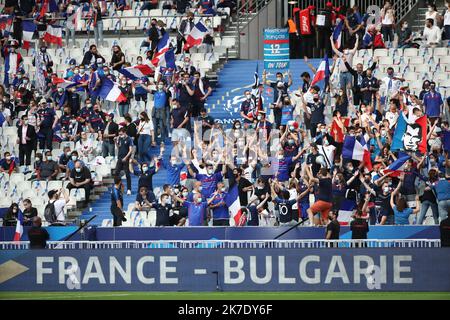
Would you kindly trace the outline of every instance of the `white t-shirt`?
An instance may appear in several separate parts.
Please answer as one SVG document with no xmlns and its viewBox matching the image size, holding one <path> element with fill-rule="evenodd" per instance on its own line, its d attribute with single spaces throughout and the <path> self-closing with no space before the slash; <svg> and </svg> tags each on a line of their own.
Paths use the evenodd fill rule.
<svg viewBox="0 0 450 320">
<path fill-rule="evenodd" d="M 319 153 L 320 154 L 324 156 L 325 163 L 327 164 L 327 168 L 329 169 L 334 162 L 334 158 L 336 147 L 332 145 L 324 146 L 326 145 L 318 145 L 318 149 Z"/>
<path fill-rule="evenodd" d="M 444 19 L 444 26 L 450 25 L 450 10 L 448 10 L 445 12 Z"/>
<path fill-rule="evenodd" d="M 54 202 L 55 212 L 56 218 L 57 216 L 57 221 L 65 221 L 64 210 L 66 203 L 65 199 L 59 199 Z"/>
<path fill-rule="evenodd" d="M 153 123 L 151 120 L 147 122 L 141 121 L 138 128 L 138 132 L 141 134 L 145 134 L 150 135 L 150 132 L 153 131 Z"/>
<path fill-rule="evenodd" d="M 297 198 L 298 197 L 298 193 L 296 189 L 290 189 L 288 190 L 290 194 L 289 200 L 293 200 Z M 292 205 L 292 210 L 298 210 L 298 204 L 296 201 L 296 203 Z"/>
<path fill-rule="evenodd" d="M 385 89 L 383 95 L 386 96 L 390 96 L 388 97 L 395 95 L 399 90 L 402 84 L 402 81 L 398 80 L 392 79 L 389 77 L 385 77 L 382 79 L 382 83 L 384 84 Z M 389 88 L 389 84 L 390 80 L 392 80 L 390 90 Z"/>
<path fill-rule="evenodd" d="M 385 25 L 390 25 L 394 24 L 394 13 L 393 9 L 388 9 L 384 15 L 384 18 L 382 20 L 382 24 Z M 384 12 L 384 9 L 381 10 Z"/>
<path fill-rule="evenodd" d="M 441 41 L 441 32 L 440 28 L 435 25 L 430 28 L 425 27 L 425 28 L 423 32 L 423 36 L 427 44 L 438 43 Z"/>
</svg>

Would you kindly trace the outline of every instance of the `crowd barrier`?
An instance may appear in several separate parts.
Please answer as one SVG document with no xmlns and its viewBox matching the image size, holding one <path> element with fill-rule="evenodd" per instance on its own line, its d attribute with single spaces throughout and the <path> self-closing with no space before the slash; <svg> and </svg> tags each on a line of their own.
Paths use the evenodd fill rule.
<svg viewBox="0 0 450 320">
<path fill-rule="evenodd" d="M 110 241 L 139 240 L 143 241 L 156 240 L 262 240 L 273 239 L 289 228 L 287 227 L 169 227 L 116 227 L 116 228 L 88 226 L 82 234 L 78 233 L 71 240 Z M 409 226 L 371 226 L 368 236 L 369 239 L 440 239 L 439 226 L 435 225 L 431 226 L 426 226 L 413 225 Z M 281 237 L 281 239 L 325 239 L 325 227 L 299 227 L 290 231 Z M 46 227 L 50 235 L 50 240 L 56 241 L 64 239 L 76 230 L 76 226 L 68 227 Z M 14 237 L 15 227 L 0 227 L 0 241 L 12 241 Z M 340 239 L 351 239 L 351 232 L 349 226 L 341 226 Z M 25 226 L 22 240 L 27 241 L 28 239 L 27 232 L 29 228 Z"/>
</svg>

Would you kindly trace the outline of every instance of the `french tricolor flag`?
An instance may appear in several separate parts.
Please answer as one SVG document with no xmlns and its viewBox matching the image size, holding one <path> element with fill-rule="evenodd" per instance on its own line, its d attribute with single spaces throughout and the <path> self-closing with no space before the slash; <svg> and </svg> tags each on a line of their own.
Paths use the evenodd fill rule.
<svg viewBox="0 0 450 320">
<path fill-rule="evenodd" d="M 313 86 L 317 83 L 323 80 L 325 80 L 325 83 L 328 83 L 328 80 L 330 76 L 330 72 L 328 58 L 326 54 L 323 60 L 319 66 L 313 79 L 311 83 L 311 86 Z"/>
<path fill-rule="evenodd" d="M 52 84 L 56 85 L 59 88 L 63 88 L 65 89 L 70 87 L 76 85 L 76 83 L 71 81 L 66 80 L 61 78 L 55 77 L 53 77 L 52 80 Z"/>
<path fill-rule="evenodd" d="M 344 141 L 342 155 L 344 159 L 351 159 L 355 160 L 362 161 L 367 169 L 370 171 L 372 170 L 372 165 L 369 151 L 365 140 L 362 135 L 357 137 L 351 136 L 346 136 Z"/>
<path fill-rule="evenodd" d="M 333 33 L 333 40 L 335 48 L 339 49 L 341 46 L 341 36 L 344 24 L 344 20 L 341 20 L 338 25 L 335 26 Z"/>
<path fill-rule="evenodd" d="M 18 215 L 18 219 L 16 224 L 16 228 L 13 241 L 20 241 L 21 237 L 23 233 L 23 216 L 21 211 L 19 211 Z"/>
<path fill-rule="evenodd" d="M 132 80 L 137 80 L 139 79 L 150 75 L 154 73 L 153 69 L 150 65 L 146 64 L 140 64 L 142 65 L 137 65 L 130 67 L 120 69 L 119 72 L 126 76 L 128 78 Z"/>
<path fill-rule="evenodd" d="M 194 27 L 191 31 L 189 35 L 187 37 L 183 50 L 188 50 L 192 47 L 202 44 L 204 36 L 205 36 L 208 31 L 204 24 L 203 23 L 199 21 Z"/>
<path fill-rule="evenodd" d="M 242 226 L 245 225 L 246 221 L 246 215 L 242 213 L 241 206 L 239 196 L 238 187 L 236 183 L 233 188 L 231 188 L 228 193 L 225 197 L 225 203 L 229 209 L 230 215 L 231 213 L 230 225 L 238 226 Z"/>
<path fill-rule="evenodd" d="M 30 48 L 30 42 L 32 41 L 33 37 L 34 34 L 37 28 L 36 24 L 32 21 L 22 21 L 23 37 L 23 48 L 27 50 Z"/>
<path fill-rule="evenodd" d="M 56 44 L 59 46 L 62 46 L 62 27 L 60 26 L 52 25 L 48 25 L 47 28 L 46 32 L 43 38 L 44 42 Z"/>
<path fill-rule="evenodd" d="M 123 94 L 118 85 L 109 79 L 104 79 L 101 87 L 99 92 L 99 96 L 105 100 L 109 101 L 118 102 L 125 102 L 127 99 L 125 95 Z"/>
<path fill-rule="evenodd" d="M 411 158 L 412 157 L 408 155 L 404 155 L 404 156 L 399 158 L 392 163 L 382 171 L 383 174 L 387 174 L 392 172 L 391 177 L 397 177 L 401 175 L 401 173 L 405 173 L 405 167 L 407 163 Z"/>
</svg>

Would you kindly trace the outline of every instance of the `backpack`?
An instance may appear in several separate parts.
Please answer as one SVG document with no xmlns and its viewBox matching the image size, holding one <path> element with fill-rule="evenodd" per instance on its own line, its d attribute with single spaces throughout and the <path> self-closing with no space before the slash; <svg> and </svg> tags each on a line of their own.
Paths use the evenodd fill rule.
<svg viewBox="0 0 450 320">
<path fill-rule="evenodd" d="M 57 221 L 57 217 L 56 216 L 54 203 L 49 202 L 46 206 L 44 210 L 44 216 L 46 221 L 51 224 Z"/>
</svg>

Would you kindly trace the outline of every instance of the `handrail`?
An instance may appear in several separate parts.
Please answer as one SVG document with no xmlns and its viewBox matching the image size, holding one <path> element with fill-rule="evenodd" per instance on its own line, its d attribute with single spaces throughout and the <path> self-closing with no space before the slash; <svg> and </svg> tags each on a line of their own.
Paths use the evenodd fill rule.
<svg viewBox="0 0 450 320">
<path fill-rule="evenodd" d="M 153 249 L 257 249 L 261 248 L 290 249 L 327 248 L 400 248 L 436 248 L 440 247 L 440 240 L 436 239 L 377 239 L 355 240 L 350 239 L 340 240 L 330 240 L 314 239 L 312 240 L 179 240 L 139 241 L 135 240 L 119 241 L 51 241 L 47 242 L 48 249 Z M 24 250 L 29 249 L 29 241 L 23 241 L 21 242 L 0 242 L 0 250 Z"/>
</svg>

